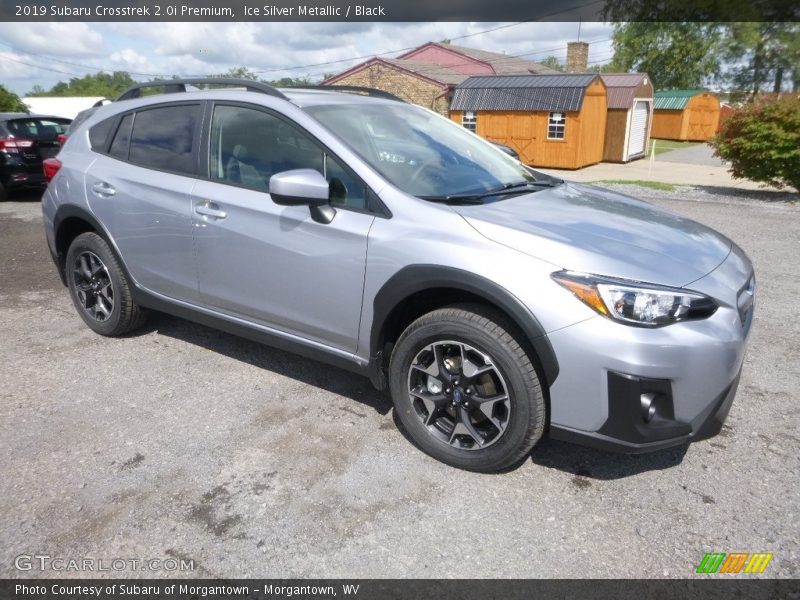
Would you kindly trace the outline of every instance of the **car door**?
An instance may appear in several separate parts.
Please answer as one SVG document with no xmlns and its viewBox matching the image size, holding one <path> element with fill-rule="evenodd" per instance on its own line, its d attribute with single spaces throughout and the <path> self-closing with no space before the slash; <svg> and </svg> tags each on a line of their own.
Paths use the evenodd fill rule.
<svg viewBox="0 0 800 600">
<path fill-rule="evenodd" d="M 202 303 L 218 311 L 275 329 L 281 332 L 349 352 L 356 352 L 366 263 L 368 233 L 375 217 L 367 209 L 367 186 L 301 128 L 277 114 L 253 105 L 217 104 L 212 108 L 208 153 L 208 180 L 199 180 L 192 197 L 193 220 Z M 307 206 L 278 206 L 269 196 L 269 178 L 276 173 L 299 168 L 316 169 L 333 182 L 335 217 L 329 224 L 312 220 Z"/>
<path fill-rule="evenodd" d="M 194 102 L 147 107 L 118 118 L 112 139 L 99 151 L 97 159 L 87 172 L 85 181 L 86 193 L 91 209 L 108 229 L 130 273 L 137 283 L 149 290 L 170 298 L 199 304 L 198 280 L 192 236 L 191 209 L 191 194 L 196 178 L 202 107 L 201 103 Z"/>
</svg>

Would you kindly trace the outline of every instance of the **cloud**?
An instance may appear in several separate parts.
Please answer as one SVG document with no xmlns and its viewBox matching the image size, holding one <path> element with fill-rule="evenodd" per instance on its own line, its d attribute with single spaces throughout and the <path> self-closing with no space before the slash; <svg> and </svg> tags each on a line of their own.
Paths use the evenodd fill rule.
<svg viewBox="0 0 800 600">
<path fill-rule="evenodd" d="M 115 71 L 125 71 L 145 74 L 156 74 L 158 68 L 150 60 L 147 56 L 131 48 L 125 48 L 111 53 L 109 57 L 108 70 Z"/>
<path fill-rule="evenodd" d="M 391 51 L 389 56 L 429 41 L 451 40 L 455 44 L 541 60 L 552 54 L 564 61 L 567 42 L 577 38 L 578 23 L 499 23 L 465 22 L 389 23 L 332 22 L 279 23 L 273 22 L 198 23 L 28 23 L 0 24 L 0 52 L 12 52 L 11 58 L 38 65 L 38 69 L 7 61 L 0 63 L 0 83 L 22 94 L 37 84 L 47 88 L 59 80 L 100 70 L 127 70 L 139 78 L 160 75 L 200 76 L 223 72 L 233 67 L 246 67 L 269 79 L 308 76 L 313 80 L 321 79 L 323 75 L 342 71 L 369 57 Z M 611 25 L 599 23 L 582 23 L 581 39 L 591 41 L 610 37 Z M 610 43 L 606 40 L 590 45 L 590 62 L 610 56 Z M 56 73 L 46 68 L 72 73 Z"/>
<path fill-rule="evenodd" d="M 0 39 L 4 44 L 13 46 L 17 50 L 24 52 L 29 52 L 51 56 L 58 55 L 73 57 L 98 57 L 108 53 L 102 35 L 88 24 L 79 22 L 47 22 L 45 23 L 0 23 Z"/>
</svg>

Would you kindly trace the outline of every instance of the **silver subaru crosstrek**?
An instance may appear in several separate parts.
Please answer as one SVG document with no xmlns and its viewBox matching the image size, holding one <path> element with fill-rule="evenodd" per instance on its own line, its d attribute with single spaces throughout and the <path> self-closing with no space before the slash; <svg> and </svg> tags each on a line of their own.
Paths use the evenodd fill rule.
<svg viewBox="0 0 800 600">
<path fill-rule="evenodd" d="M 543 435 L 633 454 L 682 444 L 718 434 L 735 395 L 753 315 L 755 280 L 750 260 L 731 240 L 702 225 L 642 201 L 593 186 L 565 182 L 533 171 L 463 128 L 427 110 L 374 91 L 327 89 L 276 89 L 250 81 L 210 80 L 229 89 L 200 89 L 208 80 L 180 80 L 135 86 L 116 101 L 84 116 L 57 157 L 44 166 L 51 180 L 42 202 L 49 248 L 80 316 L 99 335 L 120 335 L 139 327 L 149 310 L 164 311 L 367 375 L 378 389 L 389 388 L 400 425 L 425 452 L 450 465 L 477 471 L 501 471 L 522 462 Z"/>
</svg>

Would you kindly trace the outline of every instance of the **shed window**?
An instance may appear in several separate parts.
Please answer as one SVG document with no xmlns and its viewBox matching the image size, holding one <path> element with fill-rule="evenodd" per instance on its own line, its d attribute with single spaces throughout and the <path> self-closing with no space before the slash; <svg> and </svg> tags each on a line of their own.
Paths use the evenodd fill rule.
<svg viewBox="0 0 800 600">
<path fill-rule="evenodd" d="M 565 113 L 561 112 L 549 112 L 547 138 L 552 139 L 561 140 L 565 138 Z"/>
<path fill-rule="evenodd" d="M 465 111 L 462 116 L 462 126 L 467 129 L 475 133 L 477 126 L 477 116 L 475 112 L 471 111 Z"/>
</svg>

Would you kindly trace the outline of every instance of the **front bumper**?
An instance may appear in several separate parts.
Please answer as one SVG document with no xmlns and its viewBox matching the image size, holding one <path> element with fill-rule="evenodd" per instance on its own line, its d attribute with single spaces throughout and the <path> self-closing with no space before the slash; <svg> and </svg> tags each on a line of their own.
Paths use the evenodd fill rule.
<svg viewBox="0 0 800 600">
<path fill-rule="evenodd" d="M 549 433 L 551 438 L 609 451 L 631 454 L 640 454 L 682 445 L 716 436 L 720 432 L 729 412 L 738 387 L 741 370 L 733 382 L 716 398 L 698 418 L 695 424 L 663 419 L 649 430 L 637 410 L 617 410 L 617 414 L 612 415 L 601 430 L 594 432 L 589 432 L 552 424 Z M 627 409 L 634 408 L 627 405 Z"/>
<path fill-rule="evenodd" d="M 720 432 L 737 390 L 754 311 L 754 282 L 751 264 L 742 251 L 733 245 L 731 254 L 716 270 L 686 287 L 712 296 L 720 306 L 711 317 L 652 329 L 624 325 L 598 315 L 548 335 L 559 363 L 559 377 L 550 389 L 550 437 L 625 453 L 643 453 L 711 437 Z"/>
</svg>

